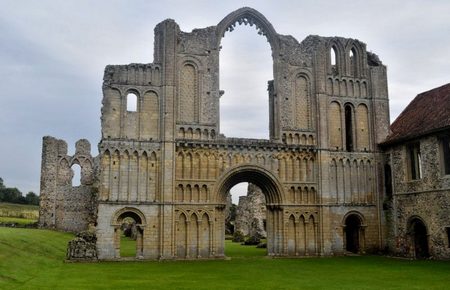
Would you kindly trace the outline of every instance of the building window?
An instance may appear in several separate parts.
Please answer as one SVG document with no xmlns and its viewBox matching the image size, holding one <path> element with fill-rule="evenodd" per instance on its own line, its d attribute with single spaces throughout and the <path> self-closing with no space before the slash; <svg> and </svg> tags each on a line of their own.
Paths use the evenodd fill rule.
<svg viewBox="0 0 450 290">
<path fill-rule="evenodd" d="M 353 111 L 351 106 L 346 104 L 345 109 L 345 133 L 346 147 L 346 151 L 351 152 L 354 150 L 353 133 Z"/>
<path fill-rule="evenodd" d="M 357 67 L 356 52 L 355 48 L 352 48 L 349 53 L 350 67 L 350 73 L 351 75 L 356 77 L 357 75 Z"/>
<path fill-rule="evenodd" d="M 331 70 L 333 74 L 337 74 L 337 51 L 335 46 L 332 46 L 330 50 L 330 60 Z"/>
<path fill-rule="evenodd" d="M 441 157 L 442 162 L 443 174 L 446 175 L 450 175 L 450 135 L 446 135 L 442 137 L 441 136 L 441 141 L 442 155 L 441 153 L 442 159 Z"/>
<path fill-rule="evenodd" d="M 446 229 L 447 240 L 448 244 L 448 248 L 450 248 L 450 227 L 446 227 L 445 229 Z"/>
<path fill-rule="evenodd" d="M 412 180 L 422 179 L 422 176 L 421 155 L 420 150 L 420 145 L 419 143 L 415 143 L 410 145 L 409 145 L 408 149 L 409 161 L 410 176 Z"/>
<path fill-rule="evenodd" d="M 126 100 L 127 102 L 127 111 L 132 112 L 136 112 L 137 110 L 137 95 L 133 93 L 129 93 L 127 96 Z"/>
<path fill-rule="evenodd" d="M 384 169 L 384 174 L 385 188 L 386 198 L 390 200 L 392 199 L 393 190 L 392 181 L 392 174 L 391 167 L 389 164 L 385 164 Z"/>
<path fill-rule="evenodd" d="M 81 184 L 81 168 L 79 164 L 73 164 L 73 166 L 71 167 L 73 171 L 72 184 L 73 187 L 82 185 Z"/>
</svg>

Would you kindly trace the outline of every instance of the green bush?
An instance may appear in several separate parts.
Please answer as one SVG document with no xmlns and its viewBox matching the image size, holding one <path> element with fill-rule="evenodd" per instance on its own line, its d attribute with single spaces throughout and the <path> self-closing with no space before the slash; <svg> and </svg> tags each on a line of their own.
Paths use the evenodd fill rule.
<svg viewBox="0 0 450 290">
<path fill-rule="evenodd" d="M 258 235 L 254 235 L 249 237 L 244 241 L 244 245 L 256 245 L 260 244 L 261 240 L 261 239 Z"/>
<path fill-rule="evenodd" d="M 237 231 L 233 234 L 233 238 L 232 241 L 234 242 L 241 243 L 245 241 L 245 237 L 243 233 L 241 231 Z"/>
</svg>

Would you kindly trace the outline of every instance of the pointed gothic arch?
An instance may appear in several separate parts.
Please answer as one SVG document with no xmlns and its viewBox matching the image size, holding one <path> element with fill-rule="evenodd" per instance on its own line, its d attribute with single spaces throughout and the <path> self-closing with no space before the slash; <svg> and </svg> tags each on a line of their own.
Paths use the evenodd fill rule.
<svg viewBox="0 0 450 290">
<path fill-rule="evenodd" d="M 221 40 L 224 36 L 226 31 L 232 31 L 237 21 L 240 25 L 242 23 L 251 25 L 255 25 L 258 30 L 258 34 L 265 35 L 271 47 L 273 58 L 277 57 L 277 53 L 279 50 L 279 42 L 278 35 L 271 23 L 266 19 L 266 17 L 256 10 L 248 7 L 243 7 L 229 14 L 221 21 L 219 23 L 216 28 L 217 47 L 220 47 Z"/>
</svg>

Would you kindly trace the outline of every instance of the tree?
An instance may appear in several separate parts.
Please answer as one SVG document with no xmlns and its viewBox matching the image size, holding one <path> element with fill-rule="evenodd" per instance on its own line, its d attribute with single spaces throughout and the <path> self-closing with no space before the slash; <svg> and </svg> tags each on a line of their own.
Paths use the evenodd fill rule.
<svg viewBox="0 0 450 290">
<path fill-rule="evenodd" d="M 6 187 L 2 178 L 0 176 L 0 202 L 7 202 L 11 203 L 28 204 L 39 205 L 39 196 L 37 195 L 33 192 L 28 192 L 28 194 L 24 197 L 19 189 L 15 188 Z"/>
<path fill-rule="evenodd" d="M 28 192 L 25 198 L 26 199 L 26 203 L 29 204 L 35 205 L 39 205 L 39 196 L 34 193 L 35 192 L 29 191 L 31 192 Z"/>
<path fill-rule="evenodd" d="M 5 188 L 7 187 L 0 189 L 0 201 L 6 202 L 17 203 L 25 203 L 25 199 L 22 200 L 21 197 L 23 198 L 22 193 L 16 188 Z"/>
</svg>

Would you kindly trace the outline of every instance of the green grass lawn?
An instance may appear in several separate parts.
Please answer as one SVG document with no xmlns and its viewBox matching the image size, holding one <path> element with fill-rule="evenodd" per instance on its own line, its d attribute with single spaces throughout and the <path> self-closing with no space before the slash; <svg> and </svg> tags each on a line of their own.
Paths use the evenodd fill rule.
<svg viewBox="0 0 450 290">
<path fill-rule="evenodd" d="M 246 246 L 242 245 L 239 243 L 234 243 L 230 240 L 225 240 L 225 255 L 228 257 L 237 258 L 241 258 L 260 257 L 258 258 L 265 257 L 267 254 L 267 249 L 261 248 L 256 248 L 256 246 Z"/>
<path fill-rule="evenodd" d="M 121 236 L 120 249 L 120 256 L 123 257 L 136 257 L 136 241 L 130 238 L 123 235 Z"/>
<path fill-rule="evenodd" d="M 13 224 L 11 223 L 17 224 L 20 226 L 24 226 L 30 224 L 36 223 L 37 221 L 38 220 L 30 219 L 21 218 L 11 217 L 4 217 L 0 216 L 0 224 Z"/>
<path fill-rule="evenodd" d="M 135 262 L 64 263 L 67 242 L 74 236 L 70 234 L 45 230 L 29 229 L 0 228 L 0 289 L 448 289 L 450 284 L 450 262 L 434 261 L 411 261 L 372 256 L 357 257 L 285 259 L 272 259 L 264 256 L 266 250 L 227 242 L 226 252 L 232 260 L 193 261 Z"/>
</svg>

